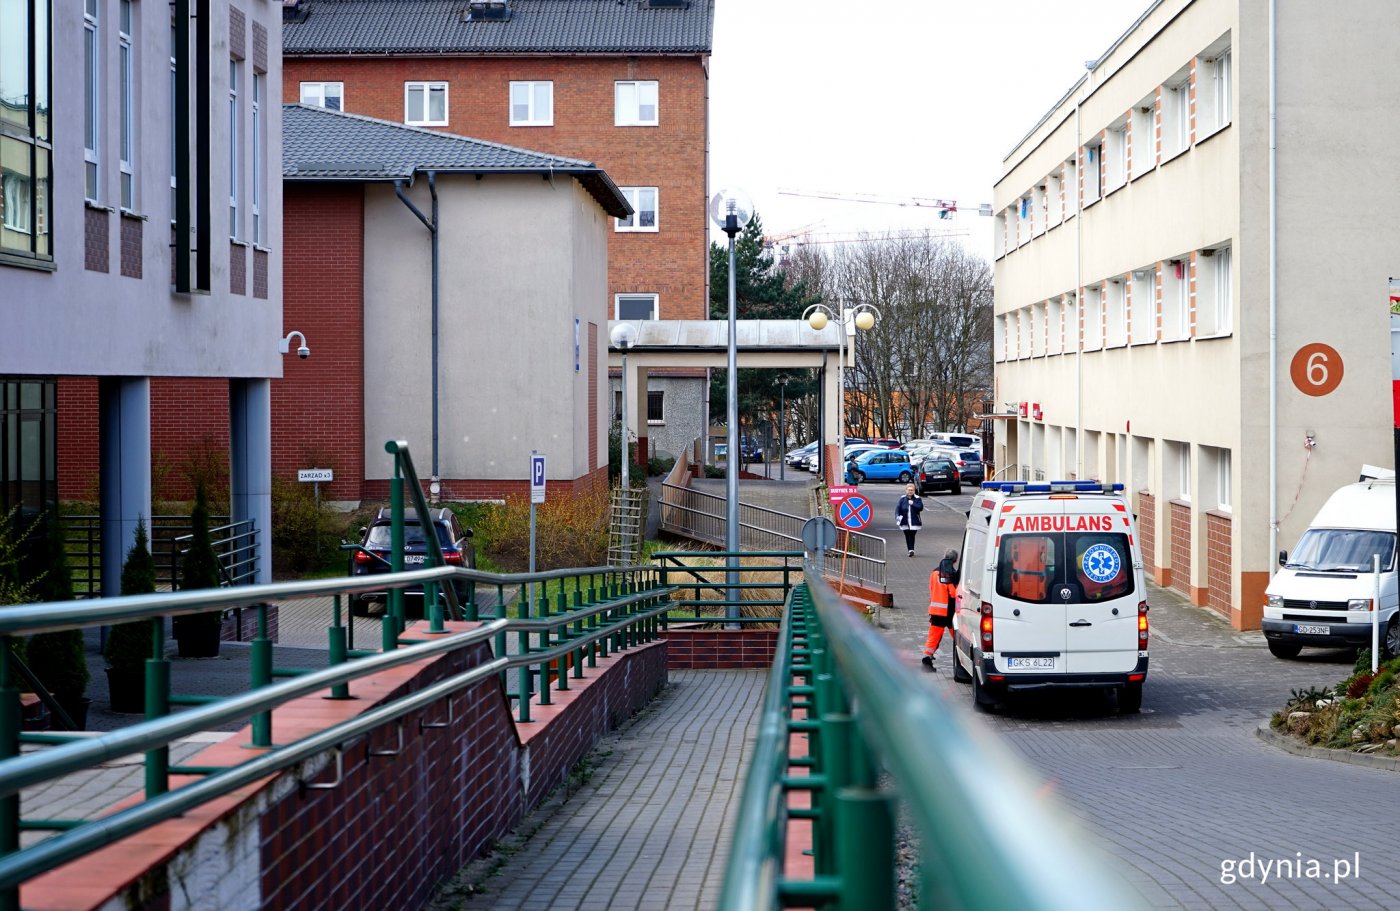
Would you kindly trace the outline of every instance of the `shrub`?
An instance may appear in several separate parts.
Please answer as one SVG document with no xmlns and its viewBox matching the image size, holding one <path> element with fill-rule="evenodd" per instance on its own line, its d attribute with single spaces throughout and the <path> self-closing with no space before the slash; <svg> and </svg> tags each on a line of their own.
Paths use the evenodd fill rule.
<svg viewBox="0 0 1400 911">
<path fill-rule="evenodd" d="M 275 477 L 272 483 L 272 525 L 271 544 L 275 568 L 282 573 L 301 573 L 322 567 L 327 560 L 341 556 L 338 549 L 339 539 L 330 526 L 326 507 L 318 506 L 312 486 Z"/>
<path fill-rule="evenodd" d="M 107 666 L 118 669 L 134 669 L 144 667 L 145 661 L 153 656 L 151 628 L 148 621 L 133 621 L 114 626 L 108 637 L 104 653 Z M 144 520 L 139 520 L 137 526 L 134 544 L 127 554 L 121 576 L 121 595 L 152 593 L 156 591 L 156 574 L 154 561 L 149 549 Z"/>
<path fill-rule="evenodd" d="M 1345 695 L 1350 699 L 1358 699 L 1367 692 L 1374 678 L 1369 669 L 1355 674 L 1346 682 Z"/>
<path fill-rule="evenodd" d="M 83 697 L 90 677 L 86 661 L 83 634 L 80 628 L 39 634 L 30 639 L 27 650 L 30 667 L 41 682 L 61 701 L 75 701 Z M 43 603 L 70 601 L 74 596 L 71 573 L 67 564 L 61 523 L 56 515 L 49 515 L 46 522 L 46 533 L 43 539 L 36 542 L 31 559 L 35 564 L 46 568 L 31 590 L 32 600 Z"/>
<path fill-rule="evenodd" d="M 663 476 L 669 473 L 674 467 L 676 459 L 672 458 L 653 457 L 648 460 L 647 470 L 648 476 Z"/>
<path fill-rule="evenodd" d="M 537 507 L 537 527 L 536 568 L 540 570 L 603 565 L 606 561 L 609 511 L 607 490 L 598 489 L 574 494 L 553 496 Z M 475 530 L 480 536 L 480 543 L 495 562 L 509 573 L 528 569 L 529 551 L 529 502 L 527 496 L 511 496 L 505 504 L 485 513 Z"/>
<path fill-rule="evenodd" d="M 31 592 L 41 580 L 41 577 L 27 576 L 28 568 L 25 564 L 24 556 L 31 543 L 32 536 L 41 527 L 37 518 L 26 521 L 15 506 L 0 523 L 0 605 L 18 604 L 32 600 Z"/>
<path fill-rule="evenodd" d="M 621 422 L 614 422 L 609 428 L 609 454 L 608 469 L 610 482 L 615 482 L 620 478 L 621 470 Z M 629 475 L 629 480 L 634 487 L 645 483 L 646 469 L 635 461 L 636 449 L 636 444 L 629 441 L 628 449 L 630 462 Z"/>
<path fill-rule="evenodd" d="M 219 587 L 221 582 L 221 568 L 209 535 L 209 511 L 205 489 L 202 483 L 196 487 L 195 505 L 191 514 L 192 538 L 188 552 L 181 559 L 180 590 L 195 590 Z M 217 625 L 222 621 L 222 611 L 211 611 L 198 614 L 181 616 L 174 619 L 174 626 L 177 638 L 185 631 L 191 631 L 206 624 Z"/>
<path fill-rule="evenodd" d="M 725 479 L 727 474 L 725 469 L 710 465 L 704 466 L 704 477 L 708 479 Z"/>
</svg>

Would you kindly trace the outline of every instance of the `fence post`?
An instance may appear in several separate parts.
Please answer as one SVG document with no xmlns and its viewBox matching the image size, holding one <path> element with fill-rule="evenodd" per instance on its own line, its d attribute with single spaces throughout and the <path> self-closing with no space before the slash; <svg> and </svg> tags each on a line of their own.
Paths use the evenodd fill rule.
<svg viewBox="0 0 1400 911">
<path fill-rule="evenodd" d="M 835 865 L 839 875 L 839 908 L 849 911 L 870 908 L 895 908 L 894 859 L 894 818 L 891 797 L 888 793 L 860 787 L 845 787 L 831 794 L 836 823 Z"/>
<path fill-rule="evenodd" d="M 257 607 L 257 635 L 252 644 L 251 652 L 252 686 L 255 690 L 269 685 L 273 682 L 272 663 L 272 644 L 267 633 L 267 604 L 259 603 Z M 272 714 L 271 709 L 254 714 L 251 720 L 252 736 L 252 747 L 270 747 L 272 743 Z M 333 654 L 330 661 L 334 661 Z"/>
<path fill-rule="evenodd" d="M 0 637 L 0 761 L 20 755 L 19 740 L 22 722 L 21 695 L 13 680 L 12 641 L 10 637 Z M 7 855 L 20 849 L 20 795 L 17 793 L 0 799 L 0 855 Z M 0 908 L 4 911 L 20 911 L 18 887 L 0 892 Z"/>
<path fill-rule="evenodd" d="M 343 664 L 348 660 L 346 629 L 342 622 L 342 595 L 336 594 L 333 600 L 333 625 L 328 629 L 329 643 L 329 662 L 331 666 Z M 350 699 L 349 683 L 341 683 L 332 686 L 330 698 L 336 700 Z M 353 616 L 349 620 L 353 625 Z"/>
<path fill-rule="evenodd" d="M 170 662 L 164 657 L 164 617 L 151 617 L 150 625 L 153 657 L 147 660 L 145 671 L 145 717 L 147 721 L 162 718 L 169 713 L 170 681 Z M 146 752 L 145 757 L 145 789 L 147 800 L 165 793 L 169 790 L 169 746 L 165 745 Z"/>
</svg>

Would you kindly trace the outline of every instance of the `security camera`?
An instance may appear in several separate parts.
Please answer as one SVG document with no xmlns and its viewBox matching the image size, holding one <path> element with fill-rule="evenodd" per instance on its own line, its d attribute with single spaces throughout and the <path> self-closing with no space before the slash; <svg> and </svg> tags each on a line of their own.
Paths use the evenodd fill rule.
<svg viewBox="0 0 1400 911">
<path fill-rule="evenodd" d="M 297 349 L 297 356 L 302 359 L 306 359 L 310 357 L 310 349 L 304 344 Z"/>
<path fill-rule="evenodd" d="M 302 359 L 306 359 L 310 357 L 310 350 L 306 343 L 306 339 L 303 333 L 293 330 L 283 338 L 279 340 L 279 350 L 283 355 L 290 353 L 292 340 L 295 338 L 299 340 L 301 344 L 296 350 L 298 357 Z"/>
</svg>

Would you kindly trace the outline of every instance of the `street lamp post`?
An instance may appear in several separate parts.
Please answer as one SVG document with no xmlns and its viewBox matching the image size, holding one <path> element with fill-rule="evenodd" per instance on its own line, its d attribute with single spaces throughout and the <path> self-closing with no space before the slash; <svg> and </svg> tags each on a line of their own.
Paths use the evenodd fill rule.
<svg viewBox="0 0 1400 911">
<path fill-rule="evenodd" d="M 780 462 L 780 480 L 785 480 L 786 448 L 787 443 L 785 431 L 785 387 L 790 379 L 785 375 L 779 375 L 777 382 L 780 388 L 779 439 L 778 453 Z"/>
<path fill-rule="evenodd" d="M 738 433 L 736 278 L 735 237 L 752 218 L 753 206 L 744 191 L 730 189 L 717 192 L 710 202 L 709 215 L 728 237 L 728 313 L 727 390 L 726 549 L 729 553 L 726 572 L 727 598 L 726 618 L 733 621 L 739 618 L 739 573 L 738 554 L 740 547 L 738 476 L 740 460 Z"/>
<path fill-rule="evenodd" d="M 824 304 L 813 304 L 806 309 L 802 316 L 813 330 L 820 332 L 832 321 L 838 322 L 838 386 L 837 445 L 839 455 L 844 459 L 845 423 L 844 365 L 847 357 L 847 347 L 853 351 L 854 346 L 855 330 L 867 331 L 873 328 L 880 313 L 877 307 L 867 303 L 860 303 L 849 306 L 843 301 L 837 311 Z M 847 341 L 848 332 L 851 340 L 849 347 Z M 828 486 L 833 480 L 827 477 Z"/>
</svg>

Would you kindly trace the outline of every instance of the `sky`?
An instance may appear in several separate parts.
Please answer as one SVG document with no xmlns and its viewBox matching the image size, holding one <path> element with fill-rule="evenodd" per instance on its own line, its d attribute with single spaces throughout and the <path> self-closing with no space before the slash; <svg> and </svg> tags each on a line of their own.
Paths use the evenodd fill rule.
<svg viewBox="0 0 1400 911">
<path fill-rule="evenodd" d="M 716 0 L 710 88 L 711 193 L 735 186 L 749 194 L 769 236 L 805 228 L 821 241 L 890 230 L 953 230 L 973 251 L 992 259 L 991 218 L 975 215 L 978 204 L 990 203 L 1003 158 L 1083 73 L 1148 7 L 1144 0 Z M 781 195 L 779 189 L 876 195 L 897 200 L 924 198 L 951 199 L 970 211 L 950 221 L 938 219 L 937 210 Z"/>
</svg>

